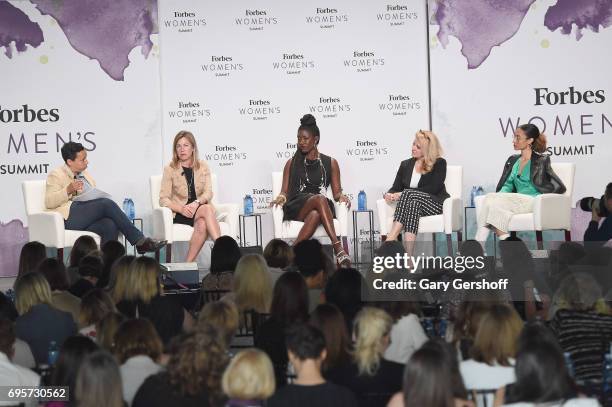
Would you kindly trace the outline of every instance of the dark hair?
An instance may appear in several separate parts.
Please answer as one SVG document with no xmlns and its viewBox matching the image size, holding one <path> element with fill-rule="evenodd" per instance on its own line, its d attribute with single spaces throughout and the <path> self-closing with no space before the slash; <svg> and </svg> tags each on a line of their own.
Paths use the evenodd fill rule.
<svg viewBox="0 0 612 407">
<path fill-rule="evenodd" d="M 125 363 L 128 359 L 134 356 L 143 355 L 149 356 L 152 360 L 157 361 L 161 355 L 163 350 L 163 345 L 159 336 L 153 325 L 148 319 L 142 318 L 138 319 L 131 319 L 123 322 L 119 327 L 114 337 L 114 352 L 120 364 Z"/>
<path fill-rule="evenodd" d="M 96 288 L 88 291 L 81 299 L 81 307 L 78 322 L 83 326 L 88 326 L 93 324 L 97 324 L 110 313 L 117 312 L 115 305 L 110 296 L 104 289 Z"/>
<path fill-rule="evenodd" d="M 109 282 L 110 277 L 111 269 L 116 260 L 117 260 L 126 254 L 125 246 L 118 241 L 114 240 L 109 240 L 102 246 L 103 260 L 103 265 L 104 263 L 102 274 L 97 283 L 97 287 L 103 288 L 107 286 Z"/>
<path fill-rule="evenodd" d="M 272 239 L 266 246 L 264 250 L 263 255 L 265 259 L 268 266 L 271 267 L 281 268 L 282 269 L 290 265 L 293 258 L 293 252 L 291 247 L 284 241 L 280 239 Z"/>
<path fill-rule="evenodd" d="M 326 344 L 324 335 L 319 329 L 311 325 L 305 324 L 295 324 L 286 330 L 286 344 L 287 350 L 294 354 L 299 360 L 316 359 L 320 357 L 322 352 L 326 349 Z"/>
<path fill-rule="evenodd" d="M 87 255 L 80 260 L 78 267 L 78 272 L 81 277 L 91 277 L 100 278 L 104 267 L 102 259 L 96 255 Z"/>
<path fill-rule="evenodd" d="M 55 365 L 51 379 L 50 385 L 55 386 L 67 386 L 72 390 L 75 388 L 77 373 L 85 357 L 90 354 L 99 349 L 98 345 L 94 341 L 88 337 L 79 335 L 70 337 L 66 339 L 60 349 L 59 356 Z M 74 391 L 69 391 L 70 400 L 74 401 Z"/>
<path fill-rule="evenodd" d="M 347 326 L 350 332 L 353 324 L 353 320 L 355 316 L 363 306 L 361 295 L 362 285 L 363 279 L 360 273 L 354 268 L 347 268 L 349 269 L 339 270 L 330 277 L 325 287 L 325 291 L 326 302 L 336 305 L 344 315 Z"/>
<path fill-rule="evenodd" d="M 327 356 L 323 364 L 323 369 L 328 370 L 350 362 L 350 341 L 348 332 L 344 318 L 339 309 L 334 304 L 325 303 L 317 306 L 311 314 L 309 323 L 320 330 L 324 335 L 326 344 Z"/>
<path fill-rule="evenodd" d="M 2 292 L 0 290 L 0 318 L 5 318 L 14 322 L 17 318 L 19 314 L 18 313 L 13 302 Z"/>
<path fill-rule="evenodd" d="M 484 257 L 484 250 L 482 246 L 477 240 L 469 239 L 460 244 L 459 253 L 460 251 L 461 256 L 466 257 L 470 257 L 474 258 L 479 257 Z"/>
<path fill-rule="evenodd" d="M 211 253 L 211 259 L 210 272 L 213 274 L 229 271 L 235 271 L 236 266 L 241 257 L 241 253 L 237 242 L 232 238 L 228 236 L 221 236 L 214 243 Z"/>
<path fill-rule="evenodd" d="M 324 265 L 322 246 L 318 240 L 314 239 L 307 240 L 303 240 L 294 246 L 294 264 L 298 269 L 304 278 L 313 277 L 324 270 L 325 263 Z"/>
<path fill-rule="evenodd" d="M 35 270 L 38 265 L 42 260 L 46 258 L 46 246 L 38 241 L 34 241 L 25 243 L 21 250 L 20 254 L 17 278 L 18 278 L 27 273 Z"/>
<path fill-rule="evenodd" d="M 462 376 L 460 371 L 457 352 L 455 347 L 440 338 L 435 338 L 429 340 L 422 345 L 421 349 L 433 349 L 440 352 L 447 370 L 451 373 L 451 386 L 454 397 L 464 399 L 468 398 L 468 393 L 464 384 Z"/>
<path fill-rule="evenodd" d="M 68 289 L 70 285 L 69 283 L 68 276 L 64 263 L 54 258 L 47 258 L 38 265 L 37 271 L 41 273 L 45 277 L 49 284 L 52 291 L 56 290 L 63 291 Z"/>
<path fill-rule="evenodd" d="M 79 152 L 85 150 L 84 146 L 80 143 L 70 141 L 66 143 L 61 147 L 61 154 L 64 161 L 66 162 L 69 160 L 74 160 Z"/>
<path fill-rule="evenodd" d="M 90 253 L 90 252 L 98 250 L 97 244 L 93 237 L 87 235 L 83 235 L 77 238 L 70 252 L 69 267 L 78 267 L 80 261 L 84 257 Z"/>
<path fill-rule="evenodd" d="M 543 153 L 546 151 L 547 141 L 546 136 L 540 132 L 539 128 L 533 124 L 529 123 L 525 124 L 519 126 L 519 130 L 520 128 L 525 134 L 528 139 L 533 139 L 532 149 L 538 153 Z"/>
<path fill-rule="evenodd" d="M 14 350 L 14 344 L 16 339 L 13 321 L 3 317 L 0 317 L 0 352 L 4 353 L 7 357 L 11 358 Z"/>
<path fill-rule="evenodd" d="M 413 353 L 405 367 L 403 383 L 404 403 L 408 406 L 451 407 L 455 406 L 452 382 L 452 374 L 449 368 L 447 359 L 444 352 L 441 347 L 425 347 L 425 346 Z"/>
<path fill-rule="evenodd" d="M 300 321 L 305 321 L 308 317 L 309 302 L 308 291 L 304 278 L 297 272 L 290 271 L 282 274 L 275 283 L 270 311 L 271 317 L 282 323 L 287 325 L 293 322 Z"/>
<path fill-rule="evenodd" d="M 607 184 L 604 194 L 605 198 L 608 199 L 612 198 L 612 182 L 608 183 L 610 184 Z"/>
<path fill-rule="evenodd" d="M 314 116 L 310 114 L 305 114 L 300 120 L 300 125 L 297 132 L 304 130 L 310 133 L 313 137 L 317 138 L 316 144 L 318 144 L 320 140 L 320 132 L 318 127 L 316 123 L 316 120 Z"/>
<path fill-rule="evenodd" d="M 96 407 L 124 407 L 121 377 L 119 367 L 115 359 L 109 352 L 102 350 L 98 350 L 86 356 L 83 361 L 77 375 L 76 383 L 74 388 L 75 398 L 79 406 Z"/>
</svg>

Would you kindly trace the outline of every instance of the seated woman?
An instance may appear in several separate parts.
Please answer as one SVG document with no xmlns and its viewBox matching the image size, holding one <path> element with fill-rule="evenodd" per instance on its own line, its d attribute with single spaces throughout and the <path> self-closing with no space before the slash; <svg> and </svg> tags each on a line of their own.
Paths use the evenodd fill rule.
<svg viewBox="0 0 612 407">
<path fill-rule="evenodd" d="M 334 199 L 338 202 L 342 202 L 350 207 L 350 199 L 342 193 L 339 165 L 334 158 L 320 153 L 317 147 L 320 140 L 320 132 L 315 119 L 311 114 L 305 114 L 300 121 L 301 125 L 298 129 L 298 149 L 294 155 L 285 165 L 283 172 L 283 179 L 281 193 L 272 201 L 271 205 L 282 205 L 284 212 L 284 220 L 295 220 L 305 222 L 297 237 L 294 244 L 310 238 L 321 223 L 333 245 L 338 264 L 345 267 L 350 265 L 350 259 L 337 237 L 333 222 L 335 215 L 334 203 L 325 196 L 325 191 L 331 186 Z"/>
<path fill-rule="evenodd" d="M 412 146 L 412 157 L 401 162 L 396 177 L 392 186 L 383 197 L 388 202 L 398 201 L 394 215 L 394 221 L 390 231 L 387 235 L 387 240 L 391 241 L 396 240 L 400 232 L 404 231 L 404 240 L 407 253 L 412 256 L 414 243 L 418 230 L 420 217 L 442 214 L 444 200 L 449 197 L 444 185 L 447 166 L 445 159 L 441 157 L 442 151 L 439 141 L 435 134 L 430 131 L 419 130 L 416 134 Z"/>
<path fill-rule="evenodd" d="M 173 157 L 171 163 L 165 167 L 161 185 L 159 202 L 161 206 L 170 208 L 174 216 L 174 223 L 192 226 L 194 230 L 189 245 L 186 261 L 191 263 L 197 256 L 208 236 L 214 241 L 220 236 L 220 227 L 215 215 L 215 210 L 211 202 L 212 196 L 212 185 L 209 167 L 205 161 L 199 160 L 196 140 L 192 133 L 187 131 L 180 131 L 175 137 L 173 143 Z"/>
<path fill-rule="evenodd" d="M 487 194 L 478 213 L 478 229 L 475 239 L 481 242 L 485 242 L 492 228 L 499 238 L 503 240 L 509 236 L 508 231 L 509 223 L 513 215 L 533 212 L 534 197 L 543 193 L 553 193 L 562 194 L 567 190 L 563 183 L 551 168 L 550 156 L 543 154 L 546 150 L 546 138 L 534 124 L 525 124 L 517 127 L 513 140 L 514 150 L 520 151 L 520 154 L 510 156 L 505 163 L 503 172 L 496 188 L 496 193 Z"/>
</svg>

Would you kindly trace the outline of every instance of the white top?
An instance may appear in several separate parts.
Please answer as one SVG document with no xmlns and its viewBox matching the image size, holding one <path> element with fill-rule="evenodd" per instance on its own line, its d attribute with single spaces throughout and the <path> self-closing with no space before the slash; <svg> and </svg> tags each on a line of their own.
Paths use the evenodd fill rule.
<svg viewBox="0 0 612 407">
<path fill-rule="evenodd" d="M 566 402 L 538 403 L 538 404 L 523 402 L 508 404 L 503 405 L 503 407 L 600 407 L 600 403 L 596 399 L 588 398 L 576 398 L 565 401 Z"/>
<path fill-rule="evenodd" d="M 460 370 L 466 389 L 471 390 L 481 390 L 498 389 L 507 385 L 515 382 L 514 359 L 510 359 L 511 366 L 501 366 L 496 364 L 492 366 L 482 362 L 478 362 L 471 359 L 460 362 Z"/>
<path fill-rule="evenodd" d="M 120 366 L 120 371 L 122 379 L 123 391 L 123 397 L 127 404 L 131 406 L 135 395 L 139 388 L 148 376 L 158 373 L 163 368 L 153 361 L 149 356 L 143 355 L 137 355 L 126 360 L 124 364 Z"/>
<path fill-rule="evenodd" d="M 417 188 L 422 174 L 416 171 L 416 163 L 413 169 L 410 184 L 410 188 Z"/>
<path fill-rule="evenodd" d="M 408 314 L 397 321 L 393 326 L 391 330 L 391 339 L 390 344 L 384 355 L 385 359 L 399 363 L 406 364 L 412 354 L 424 344 L 428 339 L 423 329 L 417 316 L 413 314 Z"/>
<path fill-rule="evenodd" d="M 23 367 L 12 363 L 5 353 L 0 352 L 0 386 L 39 386 L 40 382 L 40 378 L 39 375 L 29 369 Z M 37 406 L 38 404 L 35 399 L 31 399 L 26 405 L 28 406 Z M 0 402 L 0 406 L 15 405 L 15 402 Z"/>
<path fill-rule="evenodd" d="M 34 359 L 33 355 L 29 346 L 26 342 L 18 338 L 16 338 L 14 345 L 14 354 L 12 360 L 13 363 L 21 366 L 27 368 L 32 368 L 36 367 L 36 363 Z"/>
</svg>

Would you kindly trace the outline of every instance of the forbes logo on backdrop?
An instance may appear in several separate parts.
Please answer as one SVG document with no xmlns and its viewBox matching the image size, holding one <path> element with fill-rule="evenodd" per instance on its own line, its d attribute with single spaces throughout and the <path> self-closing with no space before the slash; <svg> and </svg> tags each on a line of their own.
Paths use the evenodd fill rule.
<svg viewBox="0 0 612 407">
<path fill-rule="evenodd" d="M 203 72 L 211 74 L 217 77 L 229 77 L 232 73 L 244 70 L 244 65 L 233 58 L 235 57 L 224 55 L 211 55 L 209 62 L 201 65 L 201 68 Z"/>
<path fill-rule="evenodd" d="M 279 159 L 288 159 L 292 157 L 294 157 L 293 156 L 297 150 L 297 143 L 295 142 L 286 142 L 282 145 L 281 150 L 279 150 L 274 152 L 274 158 Z"/>
<path fill-rule="evenodd" d="M 315 68 L 315 64 L 314 60 L 305 57 L 303 53 L 294 53 L 283 53 L 280 59 L 272 63 L 273 70 L 278 71 L 282 71 L 289 75 L 297 75 L 301 74 L 305 70 L 312 70 Z"/>
<path fill-rule="evenodd" d="M 178 101 L 177 108 L 168 111 L 169 118 L 179 120 L 183 123 L 196 123 L 200 120 L 210 118 L 211 114 L 210 109 L 206 108 L 198 101 Z"/>
<path fill-rule="evenodd" d="M 408 5 L 398 4 L 386 4 L 383 11 L 377 13 L 376 16 L 377 21 L 387 24 L 388 23 L 391 27 L 404 25 L 408 22 L 418 20 L 418 14 L 413 11 L 409 11 Z"/>
<path fill-rule="evenodd" d="M 320 29 L 331 29 L 335 28 L 337 24 L 347 23 L 349 19 L 347 14 L 340 13 L 338 9 L 334 8 L 324 7 L 317 7 L 314 14 L 306 16 L 306 23 L 309 25 L 318 25 Z"/>
<path fill-rule="evenodd" d="M 380 157 L 387 156 L 388 154 L 388 148 L 384 146 L 379 142 L 374 140 L 357 140 L 354 145 L 346 149 L 346 153 L 347 157 L 352 158 L 359 161 L 373 161 Z"/>
<path fill-rule="evenodd" d="M 351 105 L 342 101 L 340 97 L 332 96 L 320 96 L 316 103 L 309 105 L 308 108 L 309 113 L 321 116 L 322 114 L 322 118 L 337 118 L 339 114 L 346 113 L 351 111 Z"/>
<path fill-rule="evenodd" d="M 235 25 L 247 27 L 249 31 L 261 31 L 265 29 L 265 27 L 277 25 L 279 21 L 277 17 L 271 15 L 270 11 L 265 9 L 246 9 L 243 14 L 235 18 Z"/>
<path fill-rule="evenodd" d="M 23 122 L 27 123 L 38 122 L 57 122 L 59 119 L 59 108 L 42 108 L 34 110 L 25 104 L 19 108 L 9 109 L 3 108 L 0 104 L 0 122 L 5 123 L 18 123 Z"/>
<path fill-rule="evenodd" d="M 266 120 L 273 117 L 280 115 L 281 111 L 280 106 L 274 106 L 270 100 L 262 99 L 249 99 L 247 103 L 239 107 L 238 111 L 241 116 L 246 116 L 251 118 L 257 121 Z"/>
<path fill-rule="evenodd" d="M 265 188 L 253 188 L 251 191 L 251 196 L 252 196 L 255 209 L 259 210 L 263 210 L 267 211 L 273 198 L 272 197 L 272 190 Z"/>
<path fill-rule="evenodd" d="M 343 64 L 345 68 L 351 71 L 362 72 L 370 72 L 374 69 L 379 69 L 385 65 L 385 59 L 378 56 L 376 54 L 374 51 L 353 51 L 350 57 L 343 60 Z"/>
<path fill-rule="evenodd" d="M 233 145 L 214 145 L 214 152 L 205 152 L 204 155 L 205 160 L 209 162 L 216 162 L 218 166 L 222 167 L 225 166 L 232 166 L 239 161 L 243 161 L 247 159 L 247 153 L 241 151 L 237 146 Z"/>
<path fill-rule="evenodd" d="M 179 33 L 189 33 L 199 29 L 205 27 L 207 24 L 205 19 L 198 16 L 196 12 L 192 11 L 173 11 L 170 18 L 163 20 L 163 26 L 168 29 L 175 30 Z"/>
<path fill-rule="evenodd" d="M 414 101 L 410 96 L 403 94 L 396 93 L 394 94 L 388 94 L 385 99 L 378 104 L 378 109 L 381 111 L 386 111 L 390 112 L 394 116 L 406 116 L 410 111 L 417 110 L 421 110 L 421 103 L 418 101 Z"/>
</svg>

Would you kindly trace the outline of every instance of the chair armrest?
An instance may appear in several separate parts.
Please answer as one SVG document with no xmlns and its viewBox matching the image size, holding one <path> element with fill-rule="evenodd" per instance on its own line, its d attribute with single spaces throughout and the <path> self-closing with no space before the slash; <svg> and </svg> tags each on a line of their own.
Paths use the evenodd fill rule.
<svg viewBox="0 0 612 407">
<path fill-rule="evenodd" d="M 37 241 L 48 247 L 64 248 L 65 244 L 65 233 L 64 220 L 58 212 L 41 212 L 28 215 L 28 225 L 29 241 Z"/>
<path fill-rule="evenodd" d="M 173 243 L 173 215 L 171 209 L 166 207 L 159 207 L 152 210 L 153 224 L 153 238 L 164 240 L 167 240 L 168 243 Z"/>
<path fill-rule="evenodd" d="M 388 214 L 392 211 L 394 212 L 396 204 L 391 204 L 383 199 L 378 199 L 376 202 L 377 208 L 377 212 L 379 224 L 379 230 L 381 235 L 387 235 L 389 231 L 387 224 L 387 220 L 389 216 Z"/>
<path fill-rule="evenodd" d="M 535 229 L 539 231 L 546 230 L 555 230 L 560 229 L 567 230 L 571 230 L 571 197 L 560 194 L 542 194 L 535 197 L 534 206 L 534 223 Z"/>
<path fill-rule="evenodd" d="M 223 204 L 215 204 L 215 209 L 217 213 L 226 213 L 225 220 L 224 220 L 229 226 L 230 235 L 234 240 L 238 240 L 239 230 L 238 232 L 239 224 L 239 211 L 240 205 L 233 203 L 225 203 Z"/>
<path fill-rule="evenodd" d="M 463 203 L 462 199 L 458 198 L 447 198 L 443 203 L 443 207 L 444 229 L 446 234 L 452 234 L 453 231 L 458 231 L 462 229 L 462 217 Z"/>
<path fill-rule="evenodd" d="M 340 230 L 336 230 L 336 234 L 340 236 L 348 236 L 348 217 L 349 209 L 348 205 L 344 202 L 334 202 L 333 200 L 336 214 L 336 218 L 338 221 Z"/>
<path fill-rule="evenodd" d="M 274 234 L 274 238 L 283 238 L 282 231 L 284 212 L 281 206 L 273 205 L 271 211 L 273 218 Z"/>
</svg>

